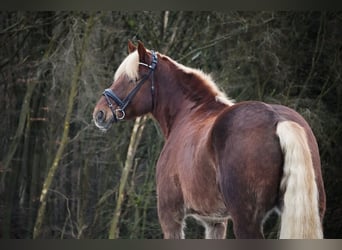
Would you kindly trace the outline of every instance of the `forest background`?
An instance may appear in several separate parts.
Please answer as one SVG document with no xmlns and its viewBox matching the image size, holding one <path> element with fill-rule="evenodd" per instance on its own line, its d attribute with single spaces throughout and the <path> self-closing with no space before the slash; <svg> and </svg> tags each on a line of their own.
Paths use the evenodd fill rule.
<svg viewBox="0 0 342 250">
<path fill-rule="evenodd" d="M 235 101 L 256 100 L 286 105 L 293 108 L 303 115 L 312 127 L 318 141 L 327 196 L 327 208 L 324 223 L 325 238 L 342 238 L 342 173 L 341 169 L 342 151 L 342 81 L 342 12 L 221 12 L 141 11 L 130 12 L 0 12 L 0 115 L 0 238 L 41 238 L 54 239 L 77 238 L 121 238 L 130 239 L 163 238 L 157 217 L 155 183 L 155 164 L 163 143 L 163 138 L 155 121 L 149 117 L 135 121 L 126 121 L 115 125 L 106 134 L 97 129 L 92 122 L 92 111 L 103 90 L 110 85 L 117 67 L 127 54 L 127 39 L 143 41 L 146 47 L 168 55 L 179 62 L 211 74 L 217 83 Z M 265 224 L 265 237 L 277 238 L 279 218 L 272 216 Z M 189 218 L 186 233 L 188 238 L 203 237 L 203 229 Z M 226 237 L 234 238 L 231 222 Z M 138 132 L 132 134 L 133 126 L 138 126 Z M 134 154 L 126 154 L 130 146 Z"/>
</svg>

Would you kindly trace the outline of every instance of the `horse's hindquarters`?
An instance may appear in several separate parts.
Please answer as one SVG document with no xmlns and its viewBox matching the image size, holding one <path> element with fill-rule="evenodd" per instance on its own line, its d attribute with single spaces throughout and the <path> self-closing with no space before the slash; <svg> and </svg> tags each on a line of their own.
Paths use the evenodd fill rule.
<svg viewBox="0 0 342 250">
<path fill-rule="evenodd" d="M 269 106 L 258 102 L 249 102 L 235 105 L 227 110 L 218 117 L 212 130 L 212 147 L 215 154 L 218 172 L 218 182 L 229 212 L 231 214 L 234 224 L 234 230 L 237 237 L 246 238 L 262 237 L 262 233 L 260 230 L 261 225 L 268 212 L 278 206 L 280 198 L 279 187 L 282 174 L 282 167 L 283 161 L 282 154 L 278 139 L 275 133 L 278 116 Z"/>
</svg>

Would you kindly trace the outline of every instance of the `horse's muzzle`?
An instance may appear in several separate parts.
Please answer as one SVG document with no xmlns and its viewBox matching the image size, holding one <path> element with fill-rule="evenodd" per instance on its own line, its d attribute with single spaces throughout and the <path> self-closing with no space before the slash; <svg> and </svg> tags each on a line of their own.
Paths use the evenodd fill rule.
<svg viewBox="0 0 342 250">
<path fill-rule="evenodd" d="M 103 123 L 105 120 L 105 115 L 104 111 L 101 110 L 97 112 L 95 116 L 96 122 L 101 123 Z"/>
<path fill-rule="evenodd" d="M 98 110 L 100 111 L 96 111 L 93 115 L 93 118 L 96 126 L 102 130 L 105 131 L 109 129 L 111 125 L 112 124 L 111 119 L 107 119 L 110 117 L 107 117 L 106 112 L 102 110 Z"/>
</svg>

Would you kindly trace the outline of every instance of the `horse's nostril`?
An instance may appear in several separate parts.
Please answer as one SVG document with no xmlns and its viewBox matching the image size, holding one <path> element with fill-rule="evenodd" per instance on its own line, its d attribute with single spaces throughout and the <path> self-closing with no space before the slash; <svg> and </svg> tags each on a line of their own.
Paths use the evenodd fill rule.
<svg viewBox="0 0 342 250">
<path fill-rule="evenodd" d="M 105 113 L 103 111 L 99 111 L 96 116 L 96 120 L 99 122 L 103 122 L 105 119 Z"/>
</svg>

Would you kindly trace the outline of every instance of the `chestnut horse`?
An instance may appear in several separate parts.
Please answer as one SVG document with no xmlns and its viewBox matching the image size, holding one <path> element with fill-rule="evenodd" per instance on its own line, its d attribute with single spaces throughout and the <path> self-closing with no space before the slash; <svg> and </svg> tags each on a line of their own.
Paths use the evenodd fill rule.
<svg viewBox="0 0 342 250">
<path fill-rule="evenodd" d="M 226 238 L 227 219 L 233 220 L 233 228 L 236 238 L 263 238 L 263 224 L 269 214 L 275 211 L 281 215 L 280 238 L 323 238 L 322 222 L 325 210 L 325 194 L 321 171 L 319 151 L 314 134 L 302 116 L 288 107 L 255 101 L 234 103 L 225 96 L 209 76 L 200 71 L 180 64 L 163 54 L 147 50 L 141 42 L 136 46 L 128 42 L 129 54 L 116 71 L 113 84 L 104 91 L 93 112 L 93 118 L 97 127 L 103 130 L 109 129 L 111 125 L 119 120 L 132 119 L 150 112 L 159 124 L 165 138 L 165 143 L 156 166 L 156 173 L 159 221 L 165 238 L 184 238 L 185 217 L 192 216 L 205 226 L 205 238 Z"/>
</svg>

